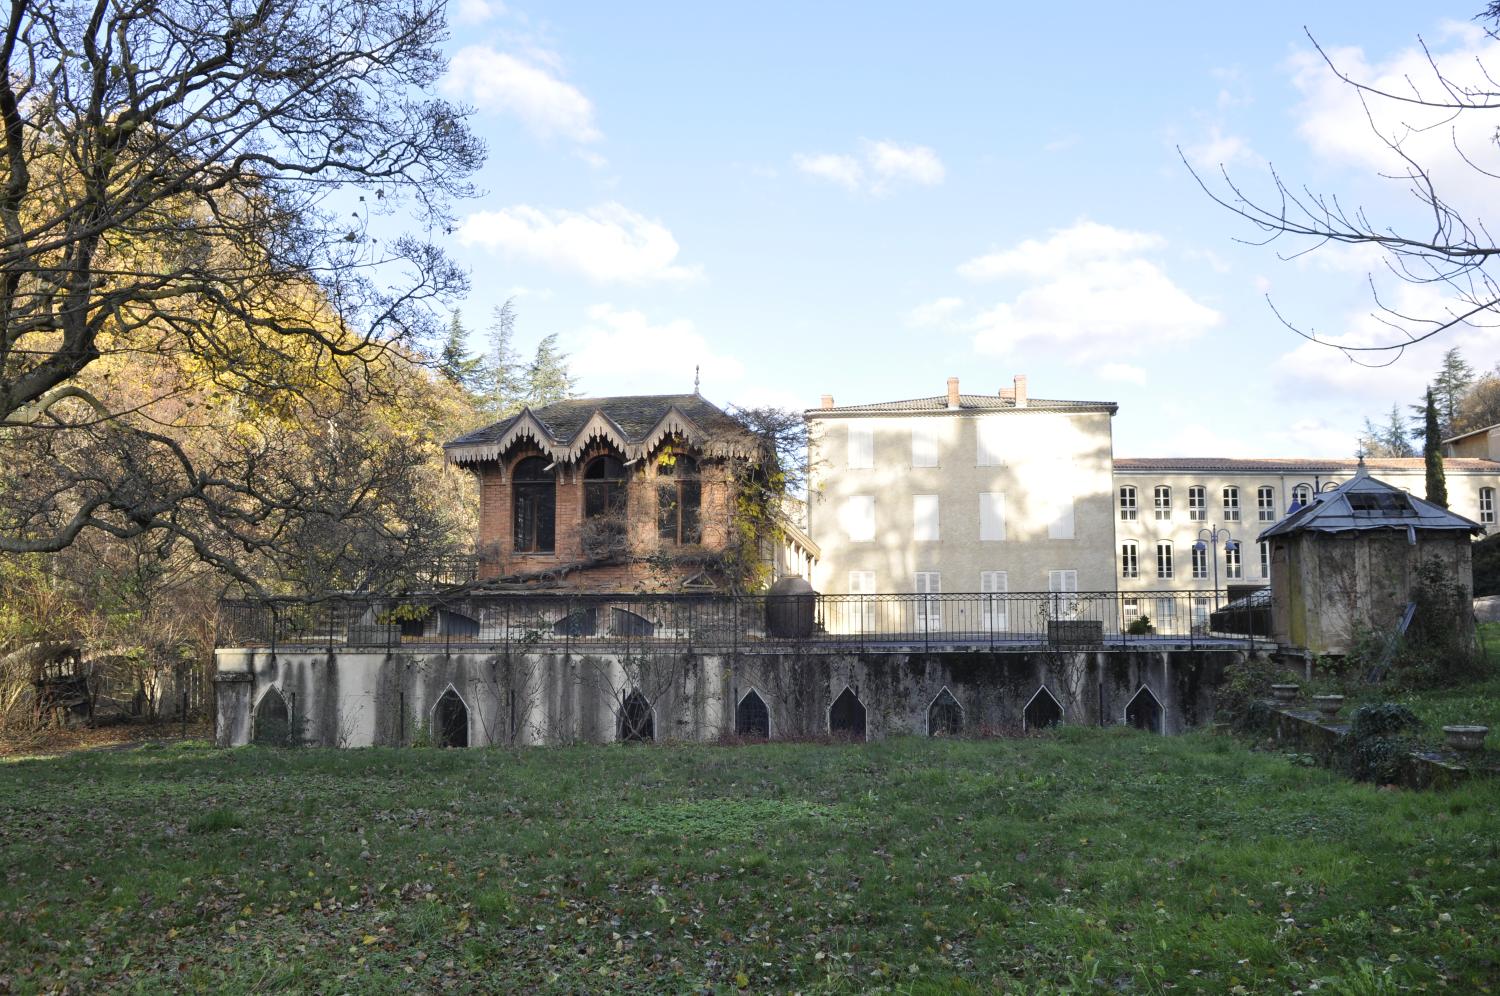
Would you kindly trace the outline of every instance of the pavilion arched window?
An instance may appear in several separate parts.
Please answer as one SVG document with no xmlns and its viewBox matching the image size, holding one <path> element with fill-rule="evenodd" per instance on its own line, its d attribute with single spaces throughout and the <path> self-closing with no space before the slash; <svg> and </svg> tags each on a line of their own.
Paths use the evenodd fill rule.
<svg viewBox="0 0 1500 996">
<path fill-rule="evenodd" d="M 513 529 L 512 534 L 515 553 L 550 553 L 554 551 L 556 493 L 554 476 L 549 467 L 550 461 L 543 457 L 529 457 L 516 464 L 512 477 Z"/>
<path fill-rule="evenodd" d="M 626 509 L 626 471 L 623 463 L 617 457 L 606 455 L 595 458 L 586 466 L 584 474 L 584 518 L 623 515 Z"/>
<path fill-rule="evenodd" d="M 694 544 L 701 542 L 700 514 L 701 504 L 701 482 L 698 462 L 690 457 L 678 455 L 672 463 L 658 468 L 658 536 L 663 543 Z"/>
</svg>

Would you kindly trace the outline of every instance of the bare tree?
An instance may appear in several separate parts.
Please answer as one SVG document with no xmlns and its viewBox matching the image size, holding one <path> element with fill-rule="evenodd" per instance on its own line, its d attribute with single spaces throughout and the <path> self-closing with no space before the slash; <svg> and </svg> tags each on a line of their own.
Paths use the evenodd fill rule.
<svg viewBox="0 0 1500 996">
<path fill-rule="evenodd" d="M 1308 339 L 1335 347 L 1360 364 L 1383 366 L 1395 361 L 1406 348 L 1459 326 L 1491 326 L 1500 318 L 1500 287 L 1491 265 L 1500 249 L 1481 217 L 1465 214 L 1453 203 L 1450 177 L 1444 191 L 1431 163 L 1417 147 L 1428 135 L 1445 135 L 1461 163 L 1481 179 L 1500 179 L 1500 165 L 1495 158 L 1494 125 L 1485 129 L 1483 143 L 1470 143 L 1459 127 L 1472 125 L 1471 117 L 1500 113 L 1500 82 L 1481 61 L 1459 67 L 1445 66 L 1419 38 L 1427 70 L 1421 75 L 1404 75 L 1399 86 L 1387 86 L 1353 76 L 1308 32 L 1308 37 L 1329 71 L 1355 93 L 1376 141 L 1390 152 L 1398 168 L 1382 176 L 1402 186 L 1418 210 L 1415 221 L 1386 222 L 1338 197 L 1290 183 L 1272 167 L 1269 196 L 1251 195 L 1221 164 L 1218 178 L 1205 178 L 1178 149 L 1194 178 L 1213 201 L 1251 223 L 1262 235 L 1244 240 L 1252 244 L 1293 243 L 1282 259 L 1294 258 L 1331 244 L 1370 247 L 1382 253 L 1387 276 L 1415 285 L 1435 285 L 1446 290 L 1446 301 L 1433 313 L 1411 314 L 1383 295 L 1374 274 L 1369 279 L 1376 317 L 1390 332 L 1383 341 L 1356 345 L 1331 342 L 1272 308 L 1286 327 Z M 1491 2 L 1477 18 L 1492 25 L 1500 23 L 1500 2 Z M 1395 110 L 1400 120 L 1392 126 L 1381 115 Z M 1499 37 L 1493 28 L 1485 28 L 1490 39 Z"/>
<path fill-rule="evenodd" d="M 236 543 L 259 544 L 278 533 L 249 527 L 272 519 L 292 499 L 265 486 L 256 474 L 278 431 L 258 424 L 267 407 L 298 406 L 300 419 L 333 419 L 390 382 L 367 371 L 393 348 L 432 331 L 431 301 L 463 288 L 463 278 L 427 237 L 449 227 L 447 206 L 482 159 L 483 149 L 464 124 L 464 110 L 426 96 L 442 71 L 443 5 L 435 0 L 233 0 L 216 6 L 181 0 L 16 0 L 0 34 L 0 134 L 0 450 L 45 472 L 26 507 L 0 518 L 0 552 L 49 552 L 65 548 L 89 528 L 125 538 L 159 530 L 189 538 L 205 554 L 213 551 L 195 523 L 212 520 Z M 246 433 L 213 459 L 185 444 L 180 430 L 200 422 L 185 401 L 246 406 Z M 129 390 L 101 391 L 113 360 L 144 356 L 170 374 L 138 379 Z M 376 218 L 396 211 L 413 212 L 426 235 L 377 239 Z"/>
</svg>

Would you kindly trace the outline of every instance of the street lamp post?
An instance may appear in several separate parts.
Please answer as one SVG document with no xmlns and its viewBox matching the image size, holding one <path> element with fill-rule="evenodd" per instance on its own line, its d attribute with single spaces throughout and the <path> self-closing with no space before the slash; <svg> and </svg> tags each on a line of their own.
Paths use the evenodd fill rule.
<svg viewBox="0 0 1500 996">
<path fill-rule="evenodd" d="M 1198 533 L 1199 539 L 1192 547 L 1198 551 L 1211 551 L 1213 570 L 1214 602 L 1215 611 L 1219 608 L 1218 544 L 1222 539 L 1226 553 L 1239 547 L 1239 541 L 1233 539 L 1228 529 L 1215 526 L 1201 528 Z"/>
</svg>

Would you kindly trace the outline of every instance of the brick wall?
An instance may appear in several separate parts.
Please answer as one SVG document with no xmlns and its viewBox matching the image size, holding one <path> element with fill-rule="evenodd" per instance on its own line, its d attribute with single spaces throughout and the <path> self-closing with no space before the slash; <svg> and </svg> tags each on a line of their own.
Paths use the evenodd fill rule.
<svg viewBox="0 0 1500 996">
<path fill-rule="evenodd" d="M 511 472 L 522 459 L 542 454 L 534 450 L 517 448 L 500 461 L 485 462 L 478 467 L 480 502 L 479 548 L 481 577 L 540 571 L 586 560 L 582 544 L 584 496 L 583 469 L 593 457 L 614 452 L 602 446 L 588 450 L 578 463 L 554 468 L 556 482 L 554 548 L 551 554 L 514 553 Z M 657 485 L 671 479 L 657 477 L 655 460 L 649 459 L 627 468 L 626 487 L 627 536 L 632 557 L 644 557 L 662 548 L 686 552 L 696 548 L 659 542 L 657 527 Z M 710 553 L 722 551 L 729 540 L 734 491 L 730 466 L 723 460 L 701 461 L 700 549 Z M 600 590 L 641 589 L 661 580 L 645 563 L 635 562 L 600 565 L 569 573 L 563 582 L 573 588 Z M 668 574 L 682 581 L 699 572 L 699 566 L 675 564 Z"/>
</svg>

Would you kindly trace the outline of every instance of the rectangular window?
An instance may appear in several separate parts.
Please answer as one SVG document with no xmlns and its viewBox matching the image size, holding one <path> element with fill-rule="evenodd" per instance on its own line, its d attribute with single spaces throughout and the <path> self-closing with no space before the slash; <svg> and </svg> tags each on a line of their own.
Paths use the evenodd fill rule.
<svg viewBox="0 0 1500 996">
<path fill-rule="evenodd" d="M 1241 560 L 1241 548 L 1238 542 L 1227 544 L 1224 554 L 1225 562 L 1225 578 L 1229 580 L 1237 580 L 1242 579 L 1243 575 Z"/>
<path fill-rule="evenodd" d="M 1158 634 L 1175 634 L 1177 629 L 1177 600 L 1172 597 L 1160 597 L 1152 600 L 1153 606 L 1153 627 Z"/>
<path fill-rule="evenodd" d="M 1271 575 L 1270 562 L 1270 546 L 1268 541 L 1263 541 L 1258 544 L 1259 548 L 1261 577 L 1269 579 Z"/>
<path fill-rule="evenodd" d="M 1079 603 L 1077 596 L 1077 570 L 1053 570 L 1048 572 L 1048 586 L 1049 596 L 1048 609 L 1050 619 L 1071 619 L 1077 614 Z"/>
<path fill-rule="evenodd" d="M 1140 602 L 1138 598 L 1134 597 L 1129 597 L 1122 600 L 1122 620 L 1127 626 L 1137 620 L 1140 615 Z"/>
<path fill-rule="evenodd" d="M 1124 521 L 1135 521 L 1137 517 L 1137 489 L 1133 486 L 1126 485 L 1119 488 L 1119 509 L 1120 519 Z"/>
<path fill-rule="evenodd" d="M 848 591 L 850 595 L 872 596 L 877 593 L 875 571 L 850 571 L 848 575 Z M 865 632 L 874 631 L 876 622 L 877 602 L 861 598 L 857 602 L 853 617 L 856 626 Z"/>
<path fill-rule="evenodd" d="M 1207 561 L 1208 551 L 1206 547 L 1195 544 L 1192 548 L 1192 579 L 1202 580 L 1208 578 L 1208 566 Z"/>
<path fill-rule="evenodd" d="M 1048 529 L 1048 535 L 1050 539 L 1073 539 L 1075 534 L 1074 509 L 1074 500 L 1072 495 L 1054 498 L 1052 513 Z"/>
<path fill-rule="evenodd" d="M 940 572 L 916 572 L 915 577 L 915 590 L 918 595 L 927 596 L 919 599 L 917 624 L 927 630 L 942 629 L 941 602 L 936 596 L 941 593 Z"/>
<path fill-rule="evenodd" d="M 1171 490 L 1170 486 L 1163 486 L 1159 485 L 1154 488 L 1154 508 L 1156 520 L 1170 520 L 1172 508 Z"/>
<path fill-rule="evenodd" d="M 934 542 L 940 540 L 939 505 L 939 495 L 913 495 L 913 540 L 921 542 Z"/>
<path fill-rule="evenodd" d="M 1002 434 L 1002 422 L 998 419 L 982 419 L 977 421 L 977 442 L 976 465 L 982 467 L 996 467 L 1005 466 L 1004 449 Z"/>
<path fill-rule="evenodd" d="M 1483 524 L 1492 524 L 1496 523 L 1495 500 L 1495 488 L 1481 488 L 1479 492 L 1479 521 Z"/>
<path fill-rule="evenodd" d="M 939 466 L 938 455 L 938 447 L 936 435 L 936 427 L 932 425 L 919 425 L 914 427 L 911 432 L 911 442 L 912 448 L 911 463 L 913 467 L 935 467 Z"/>
<path fill-rule="evenodd" d="M 1193 521 L 1206 521 L 1206 488 L 1202 486 L 1191 486 L 1188 492 L 1188 501 L 1189 519 Z"/>
<path fill-rule="evenodd" d="M 872 427 L 865 426 L 849 425 L 848 432 L 847 468 L 852 469 L 871 469 L 874 465 L 874 444 Z"/>
<path fill-rule="evenodd" d="M 841 523 L 850 542 L 866 542 L 873 541 L 875 537 L 875 496 L 856 495 L 846 498 L 840 514 Z"/>
<path fill-rule="evenodd" d="M 983 601 L 983 623 L 985 630 L 991 632 L 1008 630 L 1008 602 L 1004 596 L 1008 591 L 1008 574 L 1004 571 L 983 571 L 980 575 L 980 591 L 985 597 Z"/>
<path fill-rule="evenodd" d="M 1157 565 L 1156 573 L 1157 579 L 1173 579 L 1173 547 L 1170 541 L 1162 541 L 1157 543 L 1156 552 Z"/>
<path fill-rule="evenodd" d="M 1138 578 L 1138 564 L 1137 543 L 1128 541 L 1121 545 L 1121 578 Z"/>
<path fill-rule="evenodd" d="M 1239 521 L 1240 517 L 1240 506 L 1239 489 L 1235 486 L 1227 486 L 1222 489 L 1222 501 L 1224 522 Z"/>
<path fill-rule="evenodd" d="M 1194 634 L 1207 632 L 1209 623 L 1211 606 L 1210 601 L 1207 597 L 1195 596 L 1192 601 L 1191 612 L 1191 623 Z"/>
<path fill-rule="evenodd" d="M 1312 495 L 1312 491 L 1310 486 L 1305 484 L 1300 484 L 1293 487 L 1293 502 L 1301 506 L 1306 506 L 1310 502 Z"/>
<path fill-rule="evenodd" d="M 1276 513 L 1274 489 L 1269 486 L 1260 486 L 1257 490 L 1257 498 L 1258 520 L 1262 522 L 1276 522 Z"/>
<path fill-rule="evenodd" d="M 980 541 L 1006 541 L 1005 500 L 1005 493 L 981 493 L 979 497 L 980 513 Z"/>
</svg>

